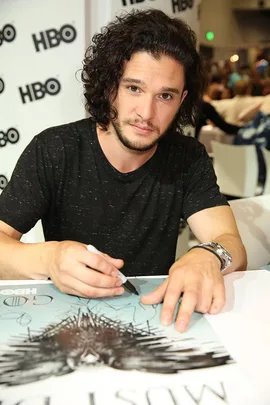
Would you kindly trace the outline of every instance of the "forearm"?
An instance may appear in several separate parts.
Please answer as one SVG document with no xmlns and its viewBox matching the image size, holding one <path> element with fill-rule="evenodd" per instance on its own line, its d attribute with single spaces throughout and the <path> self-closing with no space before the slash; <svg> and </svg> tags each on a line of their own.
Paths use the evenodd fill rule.
<svg viewBox="0 0 270 405">
<path fill-rule="evenodd" d="M 223 272 L 226 274 L 238 270 L 245 270 L 247 265 L 247 259 L 246 252 L 240 237 L 232 210 L 229 206 L 223 205 L 225 206 L 218 206 L 203 210 L 192 215 L 188 220 L 189 225 L 197 239 L 202 243 L 213 242 L 217 242 L 227 250 L 232 257 L 232 263 L 230 267 Z M 213 260 L 217 259 L 213 253 L 204 251 L 209 255 L 213 257 Z M 195 249 L 199 251 L 204 249 Z"/>
<path fill-rule="evenodd" d="M 58 242 L 47 242 L 32 244 L 25 244 L 9 236 L 2 232 L 0 232 L 0 279 L 43 279 L 48 277 L 48 267 L 49 259 L 53 252 Z"/>
<path fill-rule="evenodd" d="M 224 275 L 232 272 L 236 270 L 239 271 L 246 270 L 247 264 L 247 258 L 246 251 L 239 236 L 232 234 L 222 234 L 214 239 L 213 242 L 216 242 L 223 246 L 231 255 L 232 257 L 232 264 L 229 268 L 224 271 Z"/>
</svg>

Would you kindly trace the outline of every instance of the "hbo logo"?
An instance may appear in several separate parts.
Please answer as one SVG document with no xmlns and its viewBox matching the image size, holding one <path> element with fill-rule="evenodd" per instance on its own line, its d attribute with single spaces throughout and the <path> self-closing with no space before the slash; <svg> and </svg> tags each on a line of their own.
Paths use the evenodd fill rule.
<svg viewBox="0 0 270 405">
<path fill-rule="evenodd" d="M 0 174 L 0 191 L 4 190 L 7 185 L 8 181 L 6 177 L 7 176 L 5 176 L 2 174 Z"/>
<path fill-rule="evenodd" d="M 8 42 L 12 42 L 15 38 L 16 36 L 16 32 L 15 27 L 9 24 L 6 24 L 0 32 L 0 47 L 4 41 Z"/>
<path fill-rule="evenodd" d="M 19 132 L 14 128 L 9 128 L 6 133 L 2 131 L 0 131 L 0 147 L 5 147 L 8 141 L 9 142 L 13 144 L 17 143 L 20 137 Z"/>
<path fill-rule="evenodd" d="M 129 0 L 129 4 L 128 5 L 128 1 L 126 0 L 122 0 L 122 5 L 125 6 L 129 5 L 130 4 L 131 5 L 141 3 L 145 1 L 146 0 Z"/>
<path fill-rule="evenodd" d="M 71 25 L 65 24 L 67 25 L 62 26 L 60 30 L 57 30 L 53 28 L 39 33 L 39 38 L 37 34 L 32 34 L 33 41 L 35 46 L 36 52 L 40 52 L 42 49 L 47 50 L 47 49 L 59 46 L 62 41 L 66 43 L 70 43 L 74 41 L 77 35 L 76 29 Z"/>
<path fill-rule="evenodd" d="M 181 12 L 187 10 L 188 8 L 192 9 L 194 5 L 194 0 L 172 0 L 172 5 L 173 13 Z"/>
<path fill-rule="evenodd" d="M 26 85 L 25 88 L 19 86 L 19 90 L 21 97 L 23 103 L 26 103 L 28 98 L 30 102 L 36 101 L 44 98 L 46 94 L 53 96 L 58 94 L 59 93 L 61 89 L 61 85 L 59 81 L 55 78 L 50 78 L 43 84 L 40 82 L 35 82 L 31 84 Z"/>
<path fill-rule="evenodd" d="M 0 78 L 0 94 L 3 93 L 4 89 L 5 89 L 5 85 L 4 81 Z"/>
</svg>

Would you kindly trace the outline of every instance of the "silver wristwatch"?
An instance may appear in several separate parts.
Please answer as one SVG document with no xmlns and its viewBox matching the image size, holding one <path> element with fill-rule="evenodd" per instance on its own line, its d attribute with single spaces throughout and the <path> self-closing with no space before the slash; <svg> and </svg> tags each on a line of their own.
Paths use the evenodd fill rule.
<svg viewBox="0 0 270 405">
<path fill-rule="evenodd" d="M 227 269 L 232 263 L 232 257 L 228 251 L 221 245 L 219 243 L 213 242 L 209 242 L 205 243 L 202 243 L 196 246 L 204 246 L 212 248 L 215 253 L 219 256 L 222 262 L 221 271 L 223 271 Z"/>
</svg>

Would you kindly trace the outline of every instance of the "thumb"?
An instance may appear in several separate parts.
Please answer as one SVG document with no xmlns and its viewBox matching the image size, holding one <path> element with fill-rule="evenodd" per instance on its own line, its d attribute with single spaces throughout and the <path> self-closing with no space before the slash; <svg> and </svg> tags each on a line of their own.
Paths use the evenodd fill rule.
<svg viewBox="0 0 270 405">
<path fill-rule="evenodd" d="M 142 297 L 141 298 L 140 300 L 142 304 L 144 304 L 148 305 L 160 303 L 162 302 L 167 288 L 168 280 L 167 278 L 162 284 L 153 291 L 150 293 Z"/>
</svg>

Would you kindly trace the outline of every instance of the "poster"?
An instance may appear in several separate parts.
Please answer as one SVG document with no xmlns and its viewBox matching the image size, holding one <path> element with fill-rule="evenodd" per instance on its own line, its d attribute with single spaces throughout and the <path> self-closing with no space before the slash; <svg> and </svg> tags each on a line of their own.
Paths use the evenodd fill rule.
<svg viewBox="0 0 270 405">
<path fill-rule="evenodd" d="M 123 404 L 146 405 L 155 405 L 161 403 L 172 404 L 199 405 L 240 404 L 239 396 L 246 394 L 245 379 L 234 360 L 226 350 L 203 315 L 194 312 L 188 331 L 182 334 L 178 333 L 173 326 L 162 327 L 159 322 L 161 305 L 142 305 L 138 296 L 125 292 L 123 296 L 103 299 L 85 299 L 61 293 L 52 283 L 35 284 L 31 283 L 23 285 L 0 285 L 0 405 L 49 405 L 72 404 L 79 400 L 80 405 Z M 163 278 L 135 278 L 132 282 L 141 296 L 153 290 L 162 282 Z M 237 403 L 233 398 L 238 391 Z"/>
</svg>

